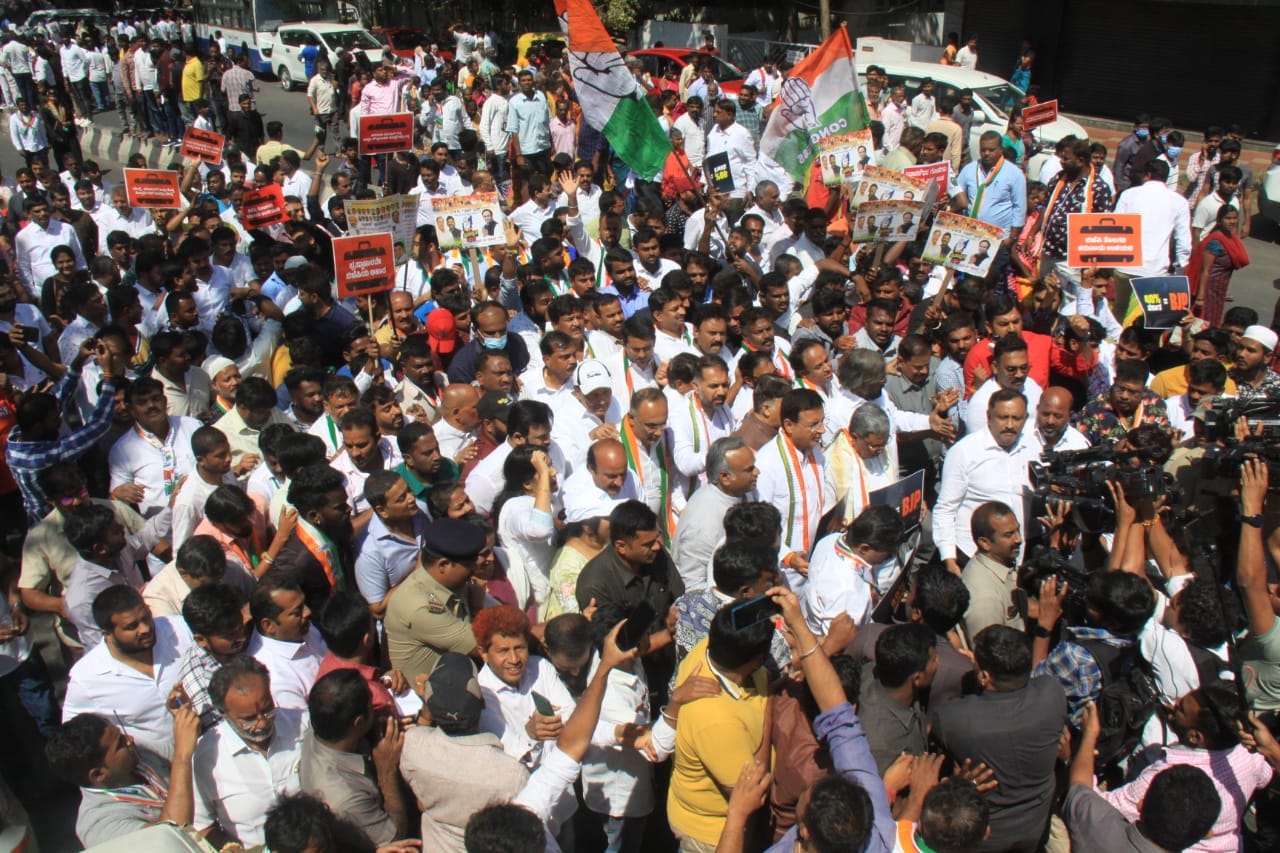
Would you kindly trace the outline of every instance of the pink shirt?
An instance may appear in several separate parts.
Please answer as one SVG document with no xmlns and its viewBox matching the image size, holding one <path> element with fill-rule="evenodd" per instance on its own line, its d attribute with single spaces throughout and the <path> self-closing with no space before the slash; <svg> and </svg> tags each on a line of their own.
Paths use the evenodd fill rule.
<svg viewBox="0 0 1280 853">
<path fill-rule="evenodd" d="M 384 85 L 373 79 L 363 87 L 360 97 L 361 114 L 367 115 L 391 114 L 400 111 L 401 96 L 407 77 L 397 75 Z"/>
<path fill-rule="evenodd" d="M 1139 819 L 1139 807 L 1155 776 L 1172 765 L 1191 765 L 1203 770 L 1214 782 L 1222 801 L 1221 811 L 1208 837 L 1186 850 L 1201 853 L 1232 853 L 1243 848 L 1240 826 L 1243 813 L 1255 792 L 1269 784 L 1272 778 L 1272 770 L 1264 758 L 1238 745 L 1230 750 L 1211 751 L 1174 746 L 1166 748 L 1166 759 L 1145 768 L 1134 781 L 1115 790 L 1098 793 L 1132 823 Z"/>
<path fill-rule="evenodd" d="M 351 669 L 359 672 L 366 682 L 372 694 L 372 702 L 375 713 L 384 711 L 395 713 L 394 699 L 388 688 L 380 679 L 377 669 L 372 666 L 353 663 L 340 658 L 330 651 L 322 660 L 316 675 L 316 680 L 331 672 L 344 669 Z"/>
<path fill-rule="evenodd" d="M 558 117 L 553 117 L 550 122 L 550 130 L 553 155 L 563 153 L 576 158 L 576 126 L 572 119 L 562 123 Z"/>
</svg>

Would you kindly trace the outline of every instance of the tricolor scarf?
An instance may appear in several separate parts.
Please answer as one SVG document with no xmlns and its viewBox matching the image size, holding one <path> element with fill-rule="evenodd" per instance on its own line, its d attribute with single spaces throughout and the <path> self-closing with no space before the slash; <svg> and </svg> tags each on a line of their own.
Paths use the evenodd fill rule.
<svg viewBox="0 0 1280 853">
<path fill-rule="evenodd" d="M 660 507 L 659 516 L 665 546 L 669 548 L 674 540 L 676 531 L 677 517 L 674 511 L 668 477 L 668 467 L 671 463 L 672 458 L 669 445 L 669 435 L 666 431 L 658 441 L 656 465 L 660 478 Z M 619 435 L 624 447 L 628 468 L 634 472 L 644 487 L 643 457 L 645 452 L 630 425 L 630 417 L 623 417 Z"/>
<path fill-rule="evenodd" d="M 311 523 L 299 518 L 295 530 L 295 534 L 311 556 L 321 565 L 332 591 L 345 587 L 345 570 L 339 550 L 326 535 Z"/>
<path fill-rule="evenodd" d="M 139 762 L 135 770 L 136 774 L 142 777 L 143 781 L 136 784 L 110 789 L 88 788 L 82 789 L 100 792 L 118 802 L 158 808 L 163 808 L 167 800 L 168 786 L 160 776 L 143 762 Z"/>
</svg>

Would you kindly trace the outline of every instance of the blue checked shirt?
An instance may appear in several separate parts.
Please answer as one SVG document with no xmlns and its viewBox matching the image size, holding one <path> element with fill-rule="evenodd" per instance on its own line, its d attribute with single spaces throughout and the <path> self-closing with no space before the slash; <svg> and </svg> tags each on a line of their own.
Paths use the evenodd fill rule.
<svg viewBox="0 0 1280 853">
<path fill-rule="evenodd" d="M 104 380 L 97 404 L 84 426 L 66 435 L 47 441 L 25 441 L 20 429 L 15 427 L 11 434 L 5 450 L 5 459 L 21 491 L 29 527 L 38 524 L 52 509 L 37 483 L 37 476 L 39 472 L 59 462 L 79 459 L 109 430 L 114 404 L 115 384 Z M 74 396 L 80 380 L 80 371 L 69 370 L 56 387 L 62 412 L 74 405 Z"/>
<path fill-rule="evenodd" d="M 1032 676 L 1047 675 L 1057 679 L 1067 695 L 1071 724 L 1079 726 L 1084 706 L 1091 701 L 1095 701 L 1103 688 L 1103 674 L 1097 661 L 1084 646 L 1067 638 L 1051 649 L 1047 658 L 1034 668 Z M 1102 629 L 1083 627 L 1072 627 L 1069 633 L 1079 640 L 1096 640 L 1118 648 L 1124 648 L 1133 645 L 1133 639 L 1118 637 Z"/>
</svg>

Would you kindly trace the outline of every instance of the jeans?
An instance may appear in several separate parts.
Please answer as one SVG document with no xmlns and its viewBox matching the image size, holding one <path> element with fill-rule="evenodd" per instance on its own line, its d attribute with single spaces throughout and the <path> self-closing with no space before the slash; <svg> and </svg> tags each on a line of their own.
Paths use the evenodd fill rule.
<svg viewBox="0 0 1280 853">
<path fill-rule="evenodd" d="M 228 106 L 226 97 L 219 92 L 210 97 L 210 103 L 213 114 L 215 129 L 220 133 L 225 134 L 227 126 L 227 118 Z"/>
<path fill-rule="evenodd" d="M 607 838 L 608 845 L 605 853 L 638 853 L 642 848 L 644 838 L 646 817 L 614 817 L 601 815 L 602 824 Z"/>
<path fill-rule="evenodd" d="M 149 133 L 156 135 L 165 133 L 165 121 L 163 109 L 158 99 L 158 94 L 154 91 L 143 91 L 142 96 L 146 112 Z"/>
<path fill-rule="evenodd" d="M 90 81 L 90 84 L 96 111 L 108 111 L 111 107 L 111 97 L 109 83 L 105 81 Z"/>
<path fill-rule="evenodd" d="M 54 698 L 53 688 L 46 665 L 38 650 L 34 650 L 14 671 L 0 679 L 0 689 L 14 690 L 21 705 L 34 722 L 43 737 L 48 738 L 59 724 L 60 713 Z"/>
<path fill-rule="evenodd" d="M 20 94 L 33 109 L 38 108 L 40 101 L 38 100 L 36 87 L 31 73 L 25 74 L 15 74 L 14 77 Z"/>
<path fill-rule="evenodd" d="M 178 140 L 182 138 L 185 132 L 185 126 L 178 107 L 179 99 L 171 94 L 166 94 L 163 106 L 166 132 L 170 139 Z"/>
</svg>

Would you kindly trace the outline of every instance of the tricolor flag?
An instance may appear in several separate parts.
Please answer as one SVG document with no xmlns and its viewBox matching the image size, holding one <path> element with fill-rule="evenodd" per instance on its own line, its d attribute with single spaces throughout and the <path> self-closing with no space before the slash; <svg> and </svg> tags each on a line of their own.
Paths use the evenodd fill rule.
<svg viewBox="0 0 1280 853">
<path fill-rule="evenodd" d="M 651 179 L 661 174 L 671 146 L 646 98 L 646 91 L 630 72 L 590 1 L 586 0 L 555 0 L 558 18 L 567 39 L 567 52 L 573 87 L 587 124 L 604 135 L 620 159 L 642 178 Z"/>
<path fill-rule="evenodd" d="M 794 67 L 782 85 L 780 94 L 760 141 L 760 152 L 775 159 L 796 181 L 807 183 L 811 165 L 816 157 L 818 140 L 830 135 L 860 130 L 869 126 L 869 117 L 856 73 L 853 50 L 846 27 L 841 26 L 815 51 Z"/>
</svg>

